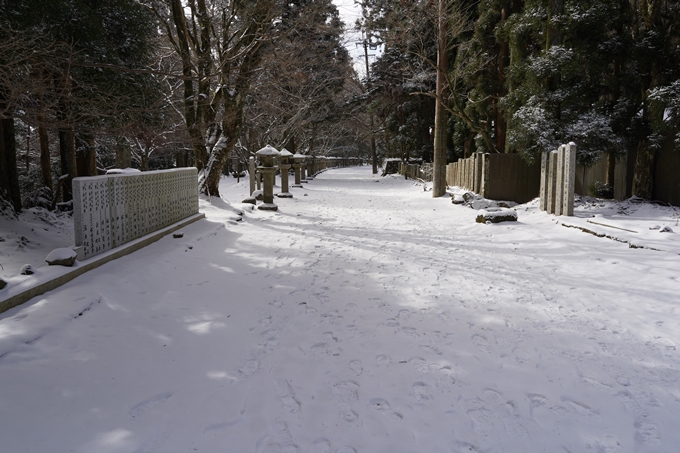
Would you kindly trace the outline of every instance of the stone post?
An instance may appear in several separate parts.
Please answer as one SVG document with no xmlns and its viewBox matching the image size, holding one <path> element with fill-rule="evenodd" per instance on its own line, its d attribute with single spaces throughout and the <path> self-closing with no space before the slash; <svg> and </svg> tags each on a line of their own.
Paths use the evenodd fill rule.
<svg viewBox="0 0 680 453">
<path fill-rule="evenodd" d="M 252 196 L 253 192 L 255 192 L 255 187 L 257 175 L 256 176 L 256 171 L 255 158 L 251 156 L 249 159 L 249 171 L 250 195 Z"/>
<path fill-rule="evenodd" d="M 280 198 L 292 198 L 292 194 L 290 193 L 288 188 L 289 184 L 288 180 L 289 176 L 288 172 L 291 167 L 290 159 L 294 155 L 284 148 L 280 152 L 280 160 L 279 167 L 281 175 L 281 193 L 277 195 Z"/>
<path fill-rule="evenodd" d="M 301 177 L 300 182 L 303 183 L 308 183 L 306 175 L 307 166 L 306 162 L 307 160 L 307 156 L 301 154 L 302 158 L 300 162 L 301 166 L 300 169 L 301 173 Z"/>
<path fill-rule="evenodd" d="M 490 188 L 491 184 L 490 177 L 490 153 L 486 153 L 481 155 L 481 162 L 480 169 L 481 173 L 480 194 L 487 199 L 490 194 Z"/>
<path fill-rule="evenodd" d="M 560 145 L 558 149 L 556 181 L 555 211 L 555 216 L 561 216 L 564 205 L 565 167 L 565 163 L 566 145 Z"/>
<path fill-rule="evenodd" d="M 548 164 L 548 201 L 546 206 L 548 214 L 555 214 L 555 206 L 557 186 L 556 187 L 557 173 L 558 150 L 554 150 L 549 153 Z"/>
<path fill-rule="evenodd" d="M 316 157 L 314 156 L 308 156 L 306 163 L 307 163 L 307 175 L 306 180 L 313 180 L 314 178 L 314 173 L 315 173 L 314 169 L 316 161 Z"/>
<path fill-rule="evenodd" d="M 278 169 L 275 165 L 275 159 L 279 156 L 279 152 L 274 148 L 268 145 L 255 153 L 260 159 L 262 165 L 258 168 L 263 175 L 263 202 L 257 209 L 274 211 L 278 210 L 278 206 L 274 202 L 274 197 L 273 190 L 276 173 Z"/>
<path fill-rule="evenodd" d="M 574 202 L 576 155 L 576 145 L 573 141 L 567 145 L 563 145 L 565 154 L 564 159 L 564 189 L 562 214 L 568 216 L 573 216 Z"/>
<path fill-rule="evenodd" d="M 295 188 L 302 188 L 301 181 L 301 173 L 305 157 L 298 153 L 297 153 L 292 156 L 293 162 L 293 166 L 295 173 L 295 184 L 292 186 Z"/>
</svg>

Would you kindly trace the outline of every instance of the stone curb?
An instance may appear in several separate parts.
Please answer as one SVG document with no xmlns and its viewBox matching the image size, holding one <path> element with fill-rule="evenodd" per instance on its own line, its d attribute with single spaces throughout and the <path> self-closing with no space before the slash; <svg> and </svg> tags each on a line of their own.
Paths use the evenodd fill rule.
<svg viewBox="0 0 680 453">
<path fill-rule="evenodd" d="M 205 214 L 198 213 L 157 231 L 141 237 L 114 249 L 80 262 L 79 266 L 63 274 L 48 280 L 26 290 L 5 298 L 0 294 L 0 314 L 46 292 L 57 288 L 69 282 L 79 276 L 108 262 L 130 254 L 147 246 L 159 240 L 166 235 L 197 221 L 205 217 Z M 1 291 L 3 292 L 11 288 L 8 287 Z"/>
</svg>

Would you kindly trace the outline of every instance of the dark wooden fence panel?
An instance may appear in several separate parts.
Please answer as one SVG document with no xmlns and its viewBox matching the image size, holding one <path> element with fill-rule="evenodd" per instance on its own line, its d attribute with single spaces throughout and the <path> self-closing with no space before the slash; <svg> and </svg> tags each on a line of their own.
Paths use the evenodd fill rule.
<svg viewBox="0 0 680 453">
<path fill-rule="evenodd" d="M 489 179 L 490 183 L 486 190 L 486 197 L 490 199 L 503 200 L 510 200 L 519 203 L 524 203 L 529 201 L 538 196 L 540 187 L 540 163 L 529 165 L 517 154 L 490 154 L 486 156 L 489 160 Z"/>
<path fill-rule="evenodd" d="M 659 153 L 655 155 L 655 171 L 654 178 L 655 182 L 652 194 L 652 198 L 657 201 L 668 203 L 676 206 L 680 206 L 680 149 L 675 146 L 673 140 L 669 140 Z"/>
</svg>

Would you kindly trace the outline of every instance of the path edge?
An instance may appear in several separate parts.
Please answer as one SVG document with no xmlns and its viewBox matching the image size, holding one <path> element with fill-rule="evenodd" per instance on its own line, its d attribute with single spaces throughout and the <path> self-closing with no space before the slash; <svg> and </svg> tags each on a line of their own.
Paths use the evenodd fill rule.
<svg viewBox="0 0 680 453">
<path fill-rule="evenodd" d="M 63 274 L 48 280 L 35 286 L 3 299 L 0 295 L 0 313 L 20 305 L 35 297 L 57 288 L 69 282 L 79 276 L 87 272 L 111 261 L 130 254 L 147 246 L 159 240 L 164 236 L 199 220 L 205 218 L 205 213 L 198 213 L 193 215 L 154 232 L 146 235 L 100 255 L 79 262 L 79 266 Z"/>
</svg>

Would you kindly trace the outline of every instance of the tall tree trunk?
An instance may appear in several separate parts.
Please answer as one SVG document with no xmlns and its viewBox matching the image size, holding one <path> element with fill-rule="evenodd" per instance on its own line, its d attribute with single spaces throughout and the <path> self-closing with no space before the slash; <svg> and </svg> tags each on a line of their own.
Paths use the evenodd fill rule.
<svg viewBox="0 0 680 453">
<path fill-rule="evenodd" d="M 59 145 L 62 177 L 65 176 L 65 178 L 60 178 L 60 183 L 62 190 L 62 201 L 66 202 L 72 199 L 72 179 L 77 176 L 77 163 L 75 149 L 75 135 L 72 128 L 66 127 L 59 130 Z"/>
<path fill-rule="evenodd" d="M 131 167 L 131 150 L 129 145 L 124 139 L 119 139 L 116 145 L 116 149 L 115 166 L 122 169 Z"/>
<path fill-rule="evenodd" d="M 438 11 L 438 43 L 437 66 L 436 91 L 435 118 L 435 131 L 433 165 L 433 197 L 442 197 L 446 192 L 446 156 L 447 114 L 445 109 L 442 104 L 443 103 L 447 85 L 446 76 L 448 69 L 448 15 L 447 0 L 439 0 Z"/>
<path fill-rule="evenodd" d="M 76 152 L 77 174 L 79 176 L 96 176 L 98 173 L 96 163 L 96 158 L 95 139 L 94 134 L 90 131 L 83 131 L 76 134 L 75 138 L 76 144 Z"/>
<path fill-rule="evenodd" d="M 638 144 L 637 155 L 634 170 L 634 174 L 632 184 L 632 195 L 645 199 L 651 199 L 654 182 L 653 173 L 654 157 L 654 153 L 649 144 L 648 140 L 641 140 Z"/>
<path fill-rule="evenodd" d="M 616 157 L 614 153 L 608 153 L 607 156 L 607 169 L 606 178 L 605 182 L 613 191 L 615 183 Z"/>
<path fill-rule="evenodd" d="M 193 72 L 193 67 L 189 43 L 189 35 L 183 7 L 181 0 L 171 0 L 172 19 L 176 30 L 178 51 L 182 63 L 184 98 L 184 107 L 185 123 L 187 127 L 194 153 L 194 161 L 196 166 L 199 170 L 203 168 L 207 159 L 206 143 L 200 128 L 199 120 L 200 120 L 195 103 L 196 97 L 194 92 L 193 83 L 195 79 Z"/>
<path fill-rule="evenodd" d="M 14 118 L 4 118 L 0 120 L 0 189 L 4 189 L 8 197 L 14 208 L 15 212 L 21 212 L 21 196 L 19 187 L 16 154 L 16 144 Z"/>
<path fill-rule="evenodd" d="M 494 129 L 495 147 L 497 152 L 502 153 L 506 152 L 507 126 L 507 122 L 499 106 L 500 100 L 507 95 L 505 69 L 509 64 L 510 54 L 509 43 L 504 40 L 499 42 L 499 48 L 497 70 L 497 78 L 498 90 L 496 97 L 493 101 Z M 501 24 L 506 21 L 510 13 L 511 6 L 506 3 L 501 12 Z"/>
<path fill-rule="evenodd" d="M 223 143 L 216 145 L 211 154 L 208 163 L 205 168 L 205 178 L 199 190 L 206 195 L 219 196 L 219 183 L 222 173 L 222 169 L 226 163 L 240 136 L 243 128 L 243 114 L 253 72 L 261 61 L 261 45 L 255 44 L 245 56 L 238 69 L 233 92 L 226 90 L 220 92 L 224 96 L 223 103 L 226 114 L 222 122 L 222 137 Z M 230 67 L 224 67 L 223 82 L 229 81 L 230 75 Z"/>
<path fill-rule="evenodd" d="M 562 34 L 558 27 L 552 24 L 553 18 L 564 13 L 564 0 L 550 0 L 548 21 L 546 39 L 546 51 L 553 47 L 562 45 Z M 556 91 L 559 89 L 561 82 L 561 74 L 558 72 L 549 77 L 546 83 L 549 91 Z M 559 121 L 561 118 L 561 102 L 557 101 L 554 107 L 555 118 Z"/>
<path fill-rule="evenodd" d="M 51 189 L 52 189 L 51 159 L 49 145 L 49 138 L 47 130 L 44 125 L 44 118 L 41 113 L 38 119 L 40 126 L 38 126 L 38 130 L 40 149 L 40 163 L 42 178 L 42 185 Z"/>
</svg>

